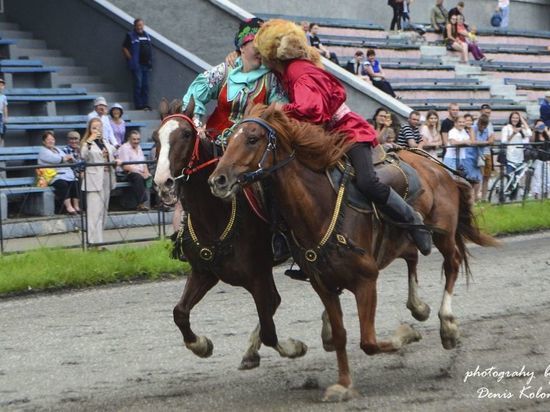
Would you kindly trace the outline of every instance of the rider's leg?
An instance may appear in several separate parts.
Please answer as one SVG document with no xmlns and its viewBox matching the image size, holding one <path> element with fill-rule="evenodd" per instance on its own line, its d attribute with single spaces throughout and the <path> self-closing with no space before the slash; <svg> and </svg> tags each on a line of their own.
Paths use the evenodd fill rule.
<svg viewBox="0 0 550 412">
<path fill-rule="evenodd" d="M 420 214 L 413 209 L 401 196 L 390 187 L 380 182 L 376 174 L 372 160 L 371 145 L 368 143 L 356 143 L 347 153 L 356 172 L 356 179 L 359 190 L 368 198 L 379 206 L 382 212 L 389 216 L 393 221 L 404 223 L 411 225 L 408 229 L 411 236 L 417 247 L 422 254 L 427 255 L 431 252 L 431 233 L 423 227 L 423 220 Z"/>
</svg>

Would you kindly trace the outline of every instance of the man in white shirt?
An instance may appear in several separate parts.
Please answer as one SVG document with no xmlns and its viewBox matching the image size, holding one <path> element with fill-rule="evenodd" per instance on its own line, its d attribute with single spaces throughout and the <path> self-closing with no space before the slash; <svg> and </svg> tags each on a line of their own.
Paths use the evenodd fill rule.
<svg viewBox="0 0 550 412">
<path fill-rule="evenodd" d="M 498 0 L 498 4 L 497 9 L 500 11 L 502 19 L 501 21 L 500 28 L 507 28 L 509 24 L 510 1 L 511 0 Z"/>
<path fill-rule="evenodd" d="M 103 126 L 103 138 L 107 141 L 114 147 L 118 147 L 118 143 L 112 129 L 109 117 L 107 114 L 107 110 L 108 106 L 105 98 L 99 95 L 94 101 L 94 110 L 88 114 L 88 121 L 94 118 L 100 118 L 102 122 Z"/>
</svg>

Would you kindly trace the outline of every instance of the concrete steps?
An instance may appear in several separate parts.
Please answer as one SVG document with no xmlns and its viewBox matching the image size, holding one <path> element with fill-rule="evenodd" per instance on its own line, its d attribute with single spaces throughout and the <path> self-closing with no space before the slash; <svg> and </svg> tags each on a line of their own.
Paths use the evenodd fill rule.
<svg viewBox="0 0 550 412">
<path fill-rule="evenodd" d="M 31 59 L 42 59 L 46 57 L 62 57 L 62 53 L 58 50 L 46 49 L 40 49 L 26 48 L 14 47 L 11 52 L 12 53 L 11 58 L 27 57 Z"/>
</svg>

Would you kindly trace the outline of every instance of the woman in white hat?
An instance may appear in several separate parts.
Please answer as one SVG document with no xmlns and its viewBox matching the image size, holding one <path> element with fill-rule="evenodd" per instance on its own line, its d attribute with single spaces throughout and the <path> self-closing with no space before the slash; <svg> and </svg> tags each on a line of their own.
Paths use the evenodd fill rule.
<svg viewBox="0 0 550 412">
<path fill-rule="evenodd" d="M 125 122 L 123 118 L 123 107 L 118 103 L 114 103 L 109 111 L 110 122 L 116 141 L 117 141 L 116 148 L 120 147 L 125 142 L 126 128 Z"/>
</svg>

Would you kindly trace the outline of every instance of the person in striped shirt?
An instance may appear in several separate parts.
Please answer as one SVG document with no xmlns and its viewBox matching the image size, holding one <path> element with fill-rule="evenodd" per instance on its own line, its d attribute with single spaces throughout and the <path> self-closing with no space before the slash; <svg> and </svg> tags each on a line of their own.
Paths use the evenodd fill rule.
<svg viewBox="0 0 550 412">
<path fill-rule="evenodd" d="M 420 121 L 420 113 L 417 111 L 412 111 L 409 115 L 407 123 L 403 124 L 398 135 L 397 144 L 403 146 L 414 148 L 418 147 L 422 141 L 419 129 Z"/>
</svg>

